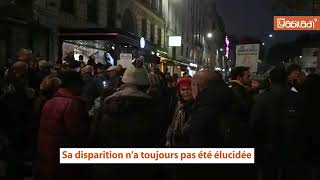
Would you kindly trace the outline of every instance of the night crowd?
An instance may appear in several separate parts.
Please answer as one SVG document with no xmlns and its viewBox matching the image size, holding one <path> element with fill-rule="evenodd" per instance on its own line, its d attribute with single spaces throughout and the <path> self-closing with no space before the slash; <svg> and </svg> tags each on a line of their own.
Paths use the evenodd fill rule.
<svg viewBox="0 0 320 180">
<path fill-rule="evenodd" d="M 70 180 L 157 179 L 271 179 L 319 179 L 316 167 L 320 159 L 320 121 L 318 113 L 320 98 L 320 76 L 315 73 L 306 74 L 298 65 L 292 64 L 286 67 L 280 65 L 274 67 L 266 78 L 252 77 L 248 67 L 234 67 L 227 80 L 223 78 L 221 72 L 201 69 L 192 77 L 187 74 L 183 76 L 164 74 L 157 67 L 146 68 L 142 58 L 135 58 L 130 66 L 125 69 L 120 65 L 115 66 L 98 63 L 91 57 L 86 64 L 81 57 L 77 61 L 71 53 L 65 57 L 63 64 L 51 64 L 42 58 L 34 59 L 30 50 L 22 49 L 17 54 L 17 61 L 1 73 L 0 119 L 0 159 L 6 163 L 5 178 L 14 180 L 23 179 L 29 172 L 35 180 Z M 91 165 L 59 165 L 59 151 L 60 147 L 103 148 L 222 148 L 226 147 L 243 148 L 255 148 L 255 165 Z M 25 162 L 31 162 L 30 168 Z"/>
</svg>

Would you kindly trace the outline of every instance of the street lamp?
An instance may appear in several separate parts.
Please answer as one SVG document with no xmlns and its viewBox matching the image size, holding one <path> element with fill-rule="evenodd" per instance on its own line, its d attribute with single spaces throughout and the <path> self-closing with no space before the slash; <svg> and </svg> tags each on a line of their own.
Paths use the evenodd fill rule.
<svg viewBox="0 0 320 180">
<path fill-rule="evenodd" d="M 220 48 L 220 51 L 223 52 L 223 48 Z"/>
<path fill-rule="evenodd" d="M 265 46 L 265 43 L 262 43 L 263 46 Z"/>
<path fill-rule="evenodd" d="M 269 38 L 272 38 L 274 36 L 271 34 L 269 34 Z"/>
<path fill-rule="evenodd" d="M 213 34 L 212 33 L 208 33 L 207 36 L 208 38 L 212 38 L 213 36 Z"/>
</svg>

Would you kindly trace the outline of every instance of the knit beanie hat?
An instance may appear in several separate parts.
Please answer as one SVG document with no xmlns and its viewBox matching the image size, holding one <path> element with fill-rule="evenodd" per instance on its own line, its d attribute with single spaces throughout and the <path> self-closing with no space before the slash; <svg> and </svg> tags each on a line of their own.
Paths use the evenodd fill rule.
<svg viewBox="0 0 320 180">
<path fill-rule="evenodd" d="M 183 87 L 186 87 L 190 88 L 191 86 L 192 78 L 188 77 L 181 77 L 183 78 L 178 79 L 177 83 L 177 87 L 179 90 Z"/>
<path fill-rule="evenodd" d="M 127 68 L 122 78 L 122 82 L 126 84 L 128 84 L 140 86 L 146 86 L 150 85 L 150 83 L 148 73 L 146 69 L 143 65 L 141 66 L 136 66 L 132 65 L 128 67 Z"/>
</svg>

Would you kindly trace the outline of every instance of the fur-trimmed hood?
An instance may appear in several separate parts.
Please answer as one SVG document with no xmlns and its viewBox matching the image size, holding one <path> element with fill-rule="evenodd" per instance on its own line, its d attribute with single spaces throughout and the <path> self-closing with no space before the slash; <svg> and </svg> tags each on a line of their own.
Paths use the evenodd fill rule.
<svg viewBox="0 0 320 180">
<path fill-rule="evenodd" d="M 107 113 L 123 113 L 141 110 L 146 108 L 152 104 L 152 100 L 150 96 L 149 96 L 145 93 L 137 89 L 136 87 L 132 86 L 126 86 L 121 90 L 115 93 L 107 98 L 104 103 L 103 111 Z"/>
</svg>

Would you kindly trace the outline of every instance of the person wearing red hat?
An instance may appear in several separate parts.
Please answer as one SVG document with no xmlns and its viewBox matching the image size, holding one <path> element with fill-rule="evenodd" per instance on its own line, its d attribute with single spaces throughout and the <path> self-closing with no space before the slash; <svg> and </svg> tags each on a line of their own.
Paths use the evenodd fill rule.
<svg viewBox="0 0 320 180">
<path fill-rule="evenodd" d="M 187 144 L 187 140 L 188 139 L 183 136 L 183 130 L 184 130 L 192 107 L 193 101 L 192 91 L 191 86 L 192 78 L 188 77 L 183 77 L 179 79 L 178 79 L 177 83 L 178 97 L 179 101 L 176 108 L 173 118 L 172 123 L 171 123 L 167 132 L 166 139 L 166 146 L 169 147 L 183 147 L 185 143 L 186 144 Z"/>
</svg>

